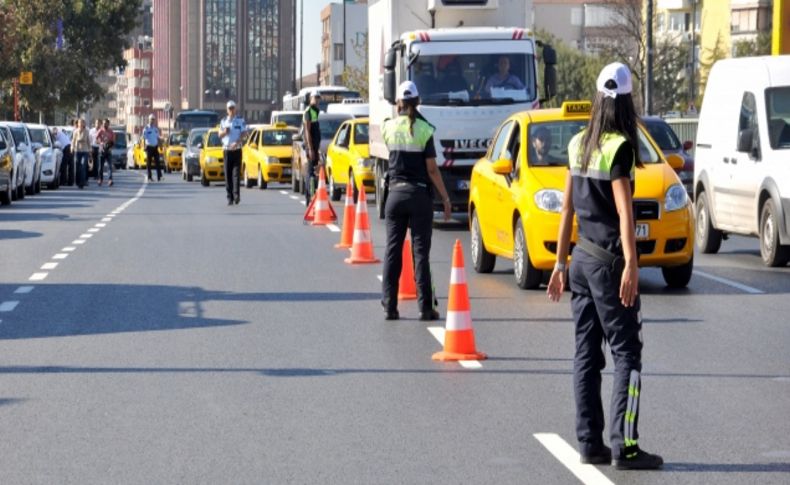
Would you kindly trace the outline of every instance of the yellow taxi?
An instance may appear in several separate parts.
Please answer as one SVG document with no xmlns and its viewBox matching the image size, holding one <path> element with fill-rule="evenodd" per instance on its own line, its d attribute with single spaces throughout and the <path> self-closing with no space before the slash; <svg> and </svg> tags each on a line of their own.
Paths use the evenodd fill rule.
<svg viewBox="0 0 790 485">
<path fill-rule="evenodd" d="M 513 114 L 501 124 L 484 157 L 477 161 L 473 169 L 470 185 L 469 215 L 473 266 L 478 273 L 488 273 L 493 270 L 497 256 L 513 260 L 516 283 L 522 288 L 537 288 L 543 281 L 543 272 L 551 270 L 555 264 L 557 239 L 563 195 L 568 169 L 568 144 L 572 137 L 587 126 L 591 107 L 590 102 L 565 102 L 561 108 L 526 111 Z M 693 243 L 694 229 L 691 205 L 683 185 L 673 169 L 683 164 L 683 160 L 675 154 L 665 158 L 644 127 L 640 125 L 639 134 L 641 159 L 645 166 L 636 170 L 634 201 L 637 245 L 640 266 L 661 267 L 665 283 L 671 287 L 686 287 L 691 277 L 693 266 Z M 575 220 L 572 241 L 577 237 Z"/>
<path fill-rule="evenodd" d="M 141 136 L 134 145 L 133 148 L 133 156 L 134 168 L 140 168 L 142 169 L 147 168 L 147 157 L 144 144 L 144 140 Z M 160 157 L 164 157 L 164 147 L 160 144 L 159 149 Z M 167 169 L 167 164 L 165 164 L 165 168 Z"/>
<path fill-rule="evenodd" d="M 219 182 L 225 180 L 222 142 L 220 137 L 218 128 L 213 128 L 207 132 L 204 138 L 205 142 L 201 148 L 199 161 L 200 169 L 200 181 L 202 186 L 208 187 L 212 181 Z"/>
<path fill-rule="evenodd" d="M 359 185 L 364 185 L 367 193 L 371 193 L 375 188 L 374 161 L 369 156 L 369 123 L 368 118 L 355 118 L 346 121 L 341 124 L 327 150 L 327 157 L 326 164 L 329 190 L 332 200 L 339 201 L 351 176 L 354 181 L 354 187 L 357 192 Z"/>
<path fill-rule="evenodd" d="M 282 123 L 275 124 L 256 127 L 250 132 L 245 143 L 242 148 L 242 173 L 243 183 L 248 189 L 256 185 L 260 189 L 266 189 L 270 182 L 291 183 L 291 166 L 293 153 L 292 138 L 299 130 Z"/>
<path fill-rule="evenodd" d="M 186 144 L 188 136 L 188 132 L 177 132 L 169 135 L 166 146 L 164 149 L 164 161 L 165 167 L 168 172 L 182 170 L 182 157 Z"/>
</svg>

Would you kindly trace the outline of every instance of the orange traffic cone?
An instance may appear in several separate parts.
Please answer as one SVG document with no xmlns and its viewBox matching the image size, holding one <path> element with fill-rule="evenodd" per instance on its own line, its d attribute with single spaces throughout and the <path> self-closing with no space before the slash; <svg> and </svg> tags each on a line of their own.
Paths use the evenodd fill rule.
<svg viewBox="0 0 790 485">
<path fill-rule="evenodd" d="M 482 360 L 486 358 L 486 354 L 476 351 L 474 333 L 471 317 L 467 283 L 466 279 L 462 249 L 460 240 L 456 240 L 453 253 L 450 285 L 448 299 L 448 305 L 444 343 L 444 350 L 436 353 L 432 356 L 433 360 L 447 361 L 468 360 Z"/>
<path fill-rule="evenodd" d="M 402 257 L 402 268 L 399 282 L 399 286 L 398 300 L 413 300 L 417 299 L 417 293 L 414 269 L 414 264 L 410 236 L 407 236 L 404 242 Z"/>
<path fill-rule="evenodd" d="M 343 224 L 341 235 L 340 242 L 333 247 L 338 248 L 351 248 L 353 244 L 353 239 L 355 223 L 355 205 L 353 192 L 354 192 L 353 178 L 349 177 L 346 189 L 345 200 Z"/>
<path fill-rule="evenodd" d="M 329 201 L 326 187 L 325 174 L 323 167 L 321 167 L 318 186 L 316 193 L 313 199 L 307 209 L 304 218 L 304 222 L 312 222 L 312 225 L 326 225 L 337 221 L 337 216 Z"/>
<path fill-rule="evenodd" d="M 345 262 L 349 264 L 364 264 L 377 263 L 380 261 L 375 258 L 370 232 L 370 227 L 367 208 L 366 197 L 364 186 L 360 186 L 359 196 L 356 208 L 354 234 L 350 257 L 345 259 Z"/>
</svg>

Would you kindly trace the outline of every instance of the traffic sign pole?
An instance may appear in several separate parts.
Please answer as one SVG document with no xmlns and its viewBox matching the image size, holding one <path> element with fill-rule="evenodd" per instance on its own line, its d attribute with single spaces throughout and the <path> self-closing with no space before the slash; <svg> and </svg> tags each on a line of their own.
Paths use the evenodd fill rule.
<svg viewBox="0 0 790 485">
<path fill-rule="evenodd" d="M 13 82 L 14 98 L 14 121 L 21 121 L 21 118 L 19 108 L 19 80 L 15 78 Z"/>
</svg>

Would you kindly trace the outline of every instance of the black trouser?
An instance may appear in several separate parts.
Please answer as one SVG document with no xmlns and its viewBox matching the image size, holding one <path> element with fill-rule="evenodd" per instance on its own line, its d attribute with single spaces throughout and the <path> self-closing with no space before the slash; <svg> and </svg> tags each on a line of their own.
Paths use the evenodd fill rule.
<svg viewBox="0 0 790 485">
<path fill-rule="evenodd" d="M 146 159 L 147 175 L 149 180 L 153 179 L 152 178 L 152 164 L 155 163 L 157 176 L 157 180 L 161 180 L 162 176 L 161 158 L 159 152 L 158 147 L 147 146 L 145 150 L 146 150 Z"/>
<path fill-rule="evenodd" d="M 76 181 L 78 188 L 83 188 L 87 183 L 88 176 L 87 172 L 87 168 L 89 156 L 89 152 L 86 151 L 82 152 L 78 151 L 75 155 L 75 161 Z"/>
<path fill-rule="evenodd" d="M 98 169 L 100 161 L 100 155 L 98 146 L 91 146 L 91 157 L 93 168 L 89 171 L 89 175 L 94 178 L 98 179 Z"/>
<path fill-rule="evenodd" d="M 106 162 L 108 169 L 108 179 L 111 180 L 113 179 L 113 169 L 111 155 L 111 151 L 108 147 L 107 149 L 101 150 L 99 155 L 98 172 L 97 174 L 99 182 L 103 180 L 103 168 Z"/>
<path fill-rule="evenodd" d="M 432 197 L 427 187 L 408 186 L 390 188 L 385 208 L 387 236 L 382 283 L 382 303 L 387 311 L 397 310 L 399 285 L 402 266 L 402 252 L 407 229 L 411 230 L 412 243 L 419 311 L 423 313 L 430 312 L 434 307 L 435 301 L 430 272 L 429 257 L 431 247 L 433 212 Z"/>
<path fill-rule="evenodd" d="M 608 342 L 615 366 L 610 414 L 610 440 L 613 456 L 617 458 L 623 457 L 637 444 L 638 436 L 637 432 L 642 348 L 640 301 L 638 297 L 633 307 L 627 308 L 621 304 L 619 296 L 621 268 L 616 269 L 586 253 L 577 246 L 570 268 L 571 303 L 575 322 L 576 352 L 574 362 L 574 387 L 577 411 L 576 426 L 581 453 L 586 455 L 595 454 L 603 444 L 604 415 L 601 399 L 601 371 L 605 366 L 603 341 Z"/>
<path fill-rule="evenodd" d="M 74 165 L 74 161 L 70 146 L 69 144 L 63 148 L 63 156 L 60 168 L 60 185 L 69 186 L 73 185 L 75 176 Z"/>
<path fill-rule="evenodd" d="M 240 178 L 241 156 L 241 152 L 240 148 L 235 150 L 224 150 L 224 168 L 226 184 L 226 192 L 228 201 L 240 201 Z"/>
<path fill-rule="evenodd" d="M 316 190 L 318 177 L 316 171 L 319 161 L 319 157 L 312 158 L 310 154 L 311 152 L 308 148 L 307 153 L 307 171 L 304 182 L 305 185 L 304 190 L 307 205 L 309 205 Z M 316 150 L 316 154 L 318 154 L 318 150 Z"/>
</svg>

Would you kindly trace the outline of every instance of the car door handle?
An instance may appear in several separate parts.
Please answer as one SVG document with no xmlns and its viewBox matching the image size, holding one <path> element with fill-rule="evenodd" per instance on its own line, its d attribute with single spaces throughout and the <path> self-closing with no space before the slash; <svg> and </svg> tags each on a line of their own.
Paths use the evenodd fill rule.
<svg viewBox="0 0 790 485">
<path fill-rule="evenodd" d="M 737 164 L 737 158 L 734 157 L 730 159 L 730 163 L 734 165 Z"/>
<path fill-rule="evenodd" d="M 723 160 L 724 163 L 727 164 L 731 161 L 730 160 L 728 157 L 724 157 Z"/>
</svg>

